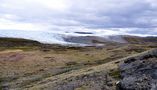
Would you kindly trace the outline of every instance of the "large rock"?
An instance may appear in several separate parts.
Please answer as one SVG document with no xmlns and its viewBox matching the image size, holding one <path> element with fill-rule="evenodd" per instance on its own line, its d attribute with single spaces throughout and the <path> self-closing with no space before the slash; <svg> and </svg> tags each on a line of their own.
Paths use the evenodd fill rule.
<svg viewBox="0 0 157 90">
<path fill-rule="evenodd" d="M 122 79 L 118 84 L 118 89 L 123 90 L 157 90 L 157 49 L 153 49 L 155 50 L 151 50 L 138 55 L 127 58 L 126 59 L 123 63 L 119 66 L 120 68 Z"/>
</svg>

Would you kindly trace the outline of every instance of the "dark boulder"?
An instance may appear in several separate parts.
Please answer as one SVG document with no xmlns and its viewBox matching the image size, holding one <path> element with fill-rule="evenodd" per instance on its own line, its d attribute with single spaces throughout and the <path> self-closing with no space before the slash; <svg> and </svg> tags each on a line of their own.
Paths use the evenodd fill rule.
<svg viewBox="0 0 157 90">
<path fill-rule="evenodd" d="M 120 83 L 117 83 L 117 89 L 120 90 L 157 90 L 157 49 L 153 49 L 155 50 L 151 50 L 138 55 L 127 58 L 124 61 L 124 63 L 120 64 L 119 68 L 120 68 L 122 78 L 123 79 L 118 82 Z"/>
</svg>

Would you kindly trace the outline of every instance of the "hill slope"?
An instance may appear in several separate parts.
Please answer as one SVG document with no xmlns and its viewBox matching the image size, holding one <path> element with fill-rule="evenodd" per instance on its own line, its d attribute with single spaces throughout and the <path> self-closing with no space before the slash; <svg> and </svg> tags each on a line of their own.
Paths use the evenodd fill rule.
<svg viewBox="0 0 157 90">
<path fill-rule="evenodd" d="M 152 49 L 157 48 L 156 43 L 135 44 L 137 43 L 109 43 L 104 46 L 90 46 L 82 47 L 66 46 L 47 44 L 42 44 L 38 42 L 24 39 L 1 38 L 0 41 L 1 42 L 0 46 L 1 50 L 0 51 L 0 89 L 4 89 L 29 90 L 33 89 L 58 90 L 62 90 L 66 88 L 68 90 L 95 90 L 95 89 L 99 90 L 103 89 L 108 90 L 115 90 L 116 86 L 115 82 L 117 82 L 120 78 L 120 73 L 118 69 L 118 64 L 122 62 L 127 59 L 121 59 L 128 56 L 133 55 Z"/>
</svg>

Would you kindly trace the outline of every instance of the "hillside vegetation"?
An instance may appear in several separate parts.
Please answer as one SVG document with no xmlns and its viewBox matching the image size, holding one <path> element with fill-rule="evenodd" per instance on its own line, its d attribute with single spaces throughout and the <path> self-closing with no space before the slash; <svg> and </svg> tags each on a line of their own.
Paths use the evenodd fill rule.
<svg viewBox="0 0 157 90">
<path fill-rule="evenodd" d="M 122 59 L 128 56 L 137 54 L 148 50 L 157 48 L 156 43 L 147 43 L 143 44 L 143 43 L 138 44 L 134 43 L 114 43 L 110 44 L 106 43 L 104 46 L 90 46 L 82 47 L 66 46 L 46 44 L 42 44 L 36 41 L 28 40 L 24 39 L 6 38 L 1 38 L 0 41 L 0 89 L 4 90 L 8 90 L 12 89 L 17 90 L 43 90 L 41 89 L 50 90 L 116 90 L 116 82 L 121 79 L 120 74 L 120 70 L 119 72 L 118 66 Z"/>
</svg>

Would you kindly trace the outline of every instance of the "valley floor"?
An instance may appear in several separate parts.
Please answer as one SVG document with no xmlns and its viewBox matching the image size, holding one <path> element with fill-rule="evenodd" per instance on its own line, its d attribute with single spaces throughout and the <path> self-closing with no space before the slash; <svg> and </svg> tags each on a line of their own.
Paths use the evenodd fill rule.
<svg viewBox="0 0 157 90">
<path fill-rule="evenodd" d="M 63 46 L 65 47 L 56 46 L 52 48 L 46 47 L 39 48 L 37 47 L 24 47 L 20 46 L 20 47 L 7 48 L 1 47 L 2 48 L 0 52 L 0 89 L 4 90 L 8 90 L 12 89 L 15 90 L 25 90 L 23 89 L 30 90 L 74 90 L 113 90 L 117 89 L 115 83 L 119 80 L 120 76 L 119 70 L 117 65 L 121 62 L 121 58 L 122 58 L 142 52 L 156 47 L 149 45 L 148 45 L 147 45 L 125 44 L 127 45 L 115 45 L 100 47 L 69 47 Z"/>
</svg>

